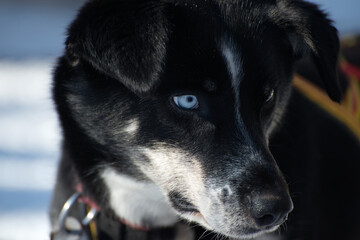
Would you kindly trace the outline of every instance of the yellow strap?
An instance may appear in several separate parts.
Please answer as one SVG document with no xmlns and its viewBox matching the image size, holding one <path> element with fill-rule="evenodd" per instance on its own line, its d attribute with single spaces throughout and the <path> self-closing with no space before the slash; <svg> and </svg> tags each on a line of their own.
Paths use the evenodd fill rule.
<svg viewBox="0 0 360 240">
<path fill-rule="evenodd" d="M 310 100 L 326 111 L 338 120 L 347 126 L 357 137 L 360 141 L 360 124 L 345 108 L 338 104 L 332 101 L 331 100 L 324 91 L 312 83 L 300 76 L 296 74 L 293 80 L 293 84 L 296 89 Z"/>
<path fill-rule="evenodd" d="M 98 240 L 98 234 L 96 225 L 95 221 L 91 221 L 89 224 L 90 233 L 91 237 L 91 240 Z M 92 209 L 91 208 L 90 206 L 87 206 L 87 210 L 88 212 Z"/>
</svg>

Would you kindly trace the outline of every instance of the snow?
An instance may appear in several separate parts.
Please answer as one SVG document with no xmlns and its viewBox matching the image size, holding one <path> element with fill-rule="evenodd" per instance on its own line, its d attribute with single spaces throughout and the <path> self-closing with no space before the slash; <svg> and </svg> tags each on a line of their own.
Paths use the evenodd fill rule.
<svg viewBox="0 0 360 240">
<path fill-rule="evenodd" d="M 60 130 L 53 104 L 51 100 L 51 76 L 56 59 L 62 53 L 66 27 L 73 18 L 78 8 L 85 0 L 56 0 L 52 1 L 44 0 L 0 0 L 0 27 L 1 31 L 0 44 L 0 236 L 0 240 L 49 239 L 50 228 L 47 214 L 51 197 L 51 190 L 55 182 L 56 168 L 59 158 L 60 140 Z M 313 0 L 330 13 L 341 33 L 346 34 L 360 31 L 359 0 Z"/>
<path fill-rule="evenodd" d="M 50 229 L 49 223 L 47 219 L 47 215 L 44 211 L 39 212 L 27 211 L 17 211 L 15 212 L 6 213 L 0 215 L 0 224 L 1 228 L 0 239 L 5 240 L 48 240 L 49 238 L 48 229 Z"/>
<path fill-rule="evenodd" d="M 54 177 L 56 174 L 54 161 L 51 161 L 51 159 L 39 159 L 31 160 L 20 158 L 13 158 L 5 159 L 1 158 L 0 165 L 0 189 L 7 190 L 9 189 L 23 191 L 23 190 L 30 191 L 32 190 L 51 191 L 54 185 Z"/>
<path fill-rule="evenodd" d="M 56 123 L 56 117 L 50 94 L 50 83 L 52 67 L 54 65 L 53 60 L 38 60 L 12 61 L 0 60 L 0 133 L 2 137 L 0 139 L 0 151 L 23 153 L 38 153 L 50 155 L 57 151 L 58 147 L 57 143 L 59 140 L 58 127 Z"/>
<path fill-rule="evenodd" d="M 49 239 L 50 228 L 48 215 L 51 192 L 55 182 L 56 168 L 59 159 L 60 139 L 60 131 L 57 118 L 51 98 L 51 76 L 56 59 L 63 52 L 66 27 L 71 21 L 84 0 L 57 1 L 37 0 L 0 0 L 0 27 L 2 34 L 0 38 L 0 236 L 0 240 Z"/>
<path fill-rule="evenodd" d="M 54 59 L 33 60 L 20 61 L 0 60 L 0 229 L 0 239 L 12 239 L 16 240 L 25 239 L 48 239 L 50 228 L 47 213 L 56 174 L 56 166 L 59 153 L 60 137 L 57 119 L 50 95 L 51 70 L 54 63 Z"/>
</svg>

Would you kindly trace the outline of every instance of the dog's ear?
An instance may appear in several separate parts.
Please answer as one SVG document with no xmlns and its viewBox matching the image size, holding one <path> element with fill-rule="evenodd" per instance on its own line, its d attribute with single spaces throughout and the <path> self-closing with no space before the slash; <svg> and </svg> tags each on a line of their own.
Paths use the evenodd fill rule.
<svg viewBox="0 0 360 240">
<path fill-rule="evenodd" d="M 299 0 L 277 0 L 277 9 L 271 13 L 271 18 L 275 20 L 278 25 L 286 30 L 293 48 L 295 56 L 300 59 L 302 56 L 310 54 L 318 70 L 328 94 L 332 100 L 339 102 L 341 99 L 341 91 L 337 74 L 337 64 L 339 48 L 339 41 L 336 28 L 332 27 L 332 22 L 328 19 L 325 13 L 323 12 L 314 4 Z"/>
<path fill-rule="evenodd" d="M 158 81 L 160 73 L 162 69 L 165 56 L 167 36 L 166 26 L 163 14 L 163 5 L 160 0 L 136 0 L 114 1 L 91 1 L 81 9 L 77 18 L 72 24 L 68 31 L 68 37 L 66 43 L 66 54 L 73 63 L 80 61 L 84 61 L 89 63 L 99 71 L 119 81 L 129 89 L 138 95 L 145 94 L 155 86 Z"/>
</svg>

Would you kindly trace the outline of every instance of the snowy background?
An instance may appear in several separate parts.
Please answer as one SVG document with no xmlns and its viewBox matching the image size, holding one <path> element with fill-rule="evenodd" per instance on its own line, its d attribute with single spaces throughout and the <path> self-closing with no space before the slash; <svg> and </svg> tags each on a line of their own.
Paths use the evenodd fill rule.
<svg viewBox="0 0 360 240">
<path fill-rule="evenodd" d="M 38 240 L 47 239 L 50 227 L 48 221 L 47 214 L 59 156 L 60 140 L 60 131 L 50 94 L 52 70 L 56 59 L 62 52 L 66 26 L 67 26 L 84 0 L 0 0 L 0 240 Z M 342 35 L 354 33 L 360 33 L 360 0 L 313 0 L 330 13 Z"/>
</svg>

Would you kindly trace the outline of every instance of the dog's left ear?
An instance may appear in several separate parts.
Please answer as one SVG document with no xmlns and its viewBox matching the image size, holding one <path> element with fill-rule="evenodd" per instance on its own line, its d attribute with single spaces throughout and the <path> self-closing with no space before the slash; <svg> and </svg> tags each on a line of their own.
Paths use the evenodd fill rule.
<svg viewBox="0 0 360 240">
<path fill-rule="evenodd" d="M 167 31 L 163 13 L 164 4 L 159 0 L 126 0 L 122 1 L 112 0 L 106 1 L 90 1 L 81 9 L 77 18 L 71 25 L 68 31 L 68 37 L 66 41 L 66 51 L 65 53 L 71 65 L 80 61 L 88 63 L 100 72 L 120 82 L 127 88 L 138 95 L 146 95 L 153 89 L 159 81 L 159 75 L 162 70 L 166 51 Z"/>
<path fill-rule="evenodd" d="M 277 9 L 271 13 L 270 17 L 275 20 L 276 24 L 285 29 L 288 35 L 296 57 L 300 58 L 309 53 L 315 64 L 323 81 L 328 94 L 332 100 L 339 102 L 342 96 L 337 74 L 337 64 L 339 49 L 339 41 L 336 28 L 332 26 L 332 22 L 328 19 L 326 14 L 323 12 L 314 4 L 299 0 L 277 0 Z"/>
</svg>

